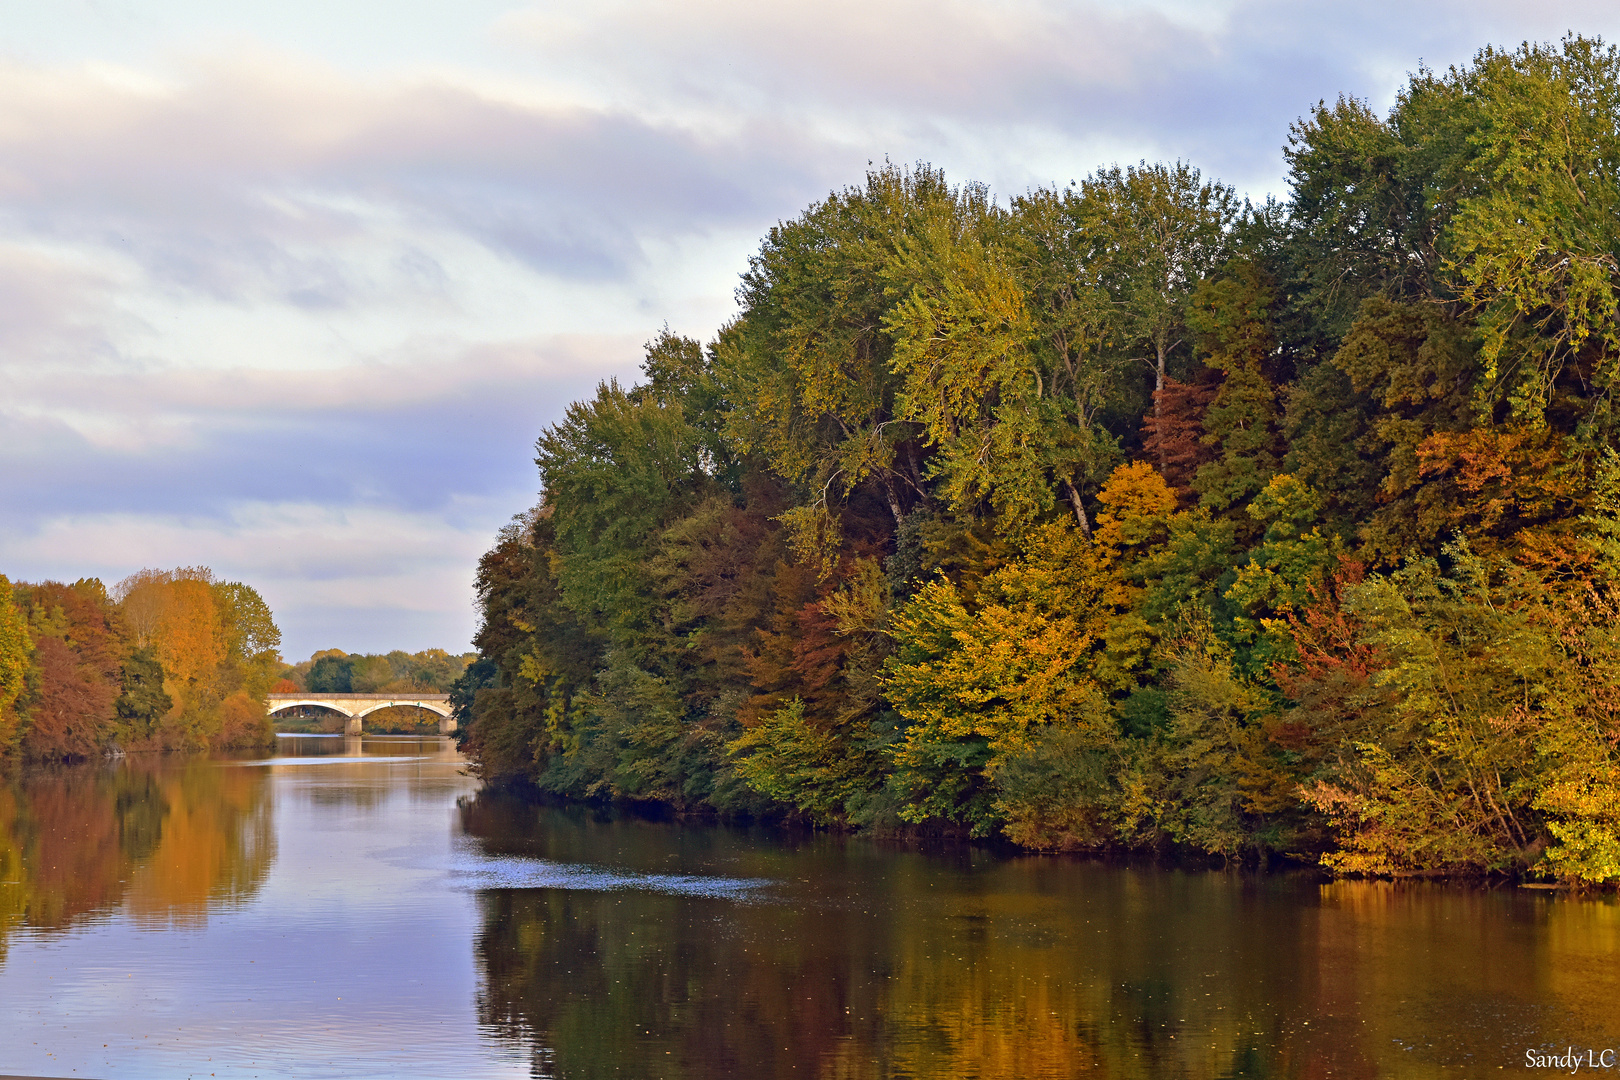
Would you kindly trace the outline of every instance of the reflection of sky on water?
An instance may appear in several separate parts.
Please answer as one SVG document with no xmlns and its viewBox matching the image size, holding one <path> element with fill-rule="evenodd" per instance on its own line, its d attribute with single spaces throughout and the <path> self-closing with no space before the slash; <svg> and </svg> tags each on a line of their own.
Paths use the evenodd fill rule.
<svg viewBox="0 0 1620 1080">
<path fill-rule="evenodd" d="M 1506 890 L 1321 881 L 1312 875 L 1202 872 L 1035 857 L 1006 859 L 979 848 L 916 849 L 855 838 L 665 821 L 585 807 L 547 808 L 477 787 L 446 743 L 434 738 L 283 740 L 273 769 L 173 759 L 62 771 L 43 784 L 0 786 L 0 845 L 29 830 L 54 838 L 19 868 L 32 909 L 18 916 L 0 891 L 0 1075 L 353 1077 L 662 1076 L 674 1060 L 687 1080 L 815 1074 L 861 1080 L 898 1076 L 1065 1077 L 1087 1072 L 1127 1076 L 1435 1076 L 1518 1061 L 1529 1044 L 1616 1045 L 1612 1003 L 1620 993 L 1620 905 Z"/>
<path fill-rule="evenodd" d="M 558 889 L 602 892 L 631 890 L 755 903 L 768 898 L 767 889 L 776 883 L 768 879 L 682 874 L 650 874 L 586 864 L 557 863 L 549 860 L 507 856 L 489 856 L 478 853 L 471 844 L 457 844 L 457 853 L 450 870 L 451 880 L 463 889 Z"/>
<path fill-rule="evenodd" d="M 53 935 L 24 929 L 14 934 L 0 970 L 0 1073 L 137 1078 L 193 1075 L 302 1077 L 387 1076 L 526 1076 L 526 1064 L 481 1035 L 473 1007 L 478 985 L 471 954 L 479 917 L 473 895 L 444 887 L 457 798 L 476 789 L 453 754 L 433 759 L 434 740 L 367 740 L 368 748 L 397 750 L 397 757 L 276 759 L 267 776 L 277 841 L 276 861 L 250 903 L 204 907 L 190 925 L 148 930 L 126 909 Z M 310 768 L 315 764 L 353 764 L 351 769 Z"/>
<path fill-rule="evenodd" d="M 316 765 L 352 765 L 359 764 L 388 766 L 412 762 L 435 761 L 442 761 L 444 757 L 437 755 L 421 755 L 416 756 L 360 757 L 349 758 L 328 756 L 316 757 L 296 757 L 230 762 L 224 764 L 246 767 L 273 767 Z"/>
</svg>

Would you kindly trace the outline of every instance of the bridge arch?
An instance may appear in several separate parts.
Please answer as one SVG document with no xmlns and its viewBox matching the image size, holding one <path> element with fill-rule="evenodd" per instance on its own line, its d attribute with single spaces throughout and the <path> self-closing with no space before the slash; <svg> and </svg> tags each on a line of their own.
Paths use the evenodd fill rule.
<svg viewBox="0 0 1620 1080">
<path fill-rule="evenodd" d="M 287 709 L 305 706 L 319 707 L 340 713 L 346 717 L 353 717 L 356 713 L 331 700 L 314 697 L 295 698 L 291 695 L 271 695 L 272 700 L 267 702 L 267 708 L 272 716 Z"/>
<path fill-rule="evenodd" d="M 266 708 L 272 716 L 285 710 L 305 706 L 328 709 L 347 718 L 345 734 L 362 735 L 362 718 L 385 707 L 410 706 L 434 713 L 440 718 L 439 729 L 441 734 L 452 734 L 457 727 L 448 695 L 439 694 L 417 695 L 339 693 L 330 694 L 306 692 L 290 694 L 269 694 L 266 698 Z"/>
<path fill-rule="evenodd" d="M 452 710 L 447 701 L 441 702 L 435 700 L 419 699 L 394 699 L 367 706 L 352 715 L 362 718 L 371 713 L 386 708 L 404 706 L 411 706 L 435 713 L 442 718 L 447 718 L 452 714 Z"/>
</svg>

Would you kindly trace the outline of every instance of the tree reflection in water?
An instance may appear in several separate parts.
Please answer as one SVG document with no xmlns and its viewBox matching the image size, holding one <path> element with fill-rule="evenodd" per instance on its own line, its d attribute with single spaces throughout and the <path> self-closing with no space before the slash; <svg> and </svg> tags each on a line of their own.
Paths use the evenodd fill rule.
<svg viewBox="0 0 1620 1080">
<path fill-rule="evenodd" d="M 1551 1043 L 1610 1046 L 1620 1033 L 1609 1006 L 1620 984 L 1609 960 L 1620 946 L 1620 909 L 1609 903 L 1550 898 L 1517 890 L 1323 881 L 1311 874 L 1252 875 L 1111 866 L 1074 860 L 927 854 L 834 837 L 787 837 L 540 810 L 484 793 L 463 807 L 463 827 L 486 857 L 519 866 L 546 859 L 623 871 L 618 888 L 505 888 L 482 891 L 480 1020 L 494 1037 L 531 1048 L 537 1074 L 573 1078 L 782 1076 L 1169 1077 L 1441 1076 L 1522 1064 L 1525 1047 Z M 734 899 L 660 891 L 648 873 L 770 877 L 770 887 Z"/>
<path fill-rule="evenodd" d="M 139 925 L 156 927 L 198 925 L 206 921 L 208 907 L 247 900 L 263 882 L 273 861 L 275 845 L 266 769 L 223 767 L 216 761 L 139 755 L 108 766 L 93 764 L 21 771 L 0 784 L 0 957 L 10 936 L 21 927 L 52 933 L 125 908 Z"/>
</svg>

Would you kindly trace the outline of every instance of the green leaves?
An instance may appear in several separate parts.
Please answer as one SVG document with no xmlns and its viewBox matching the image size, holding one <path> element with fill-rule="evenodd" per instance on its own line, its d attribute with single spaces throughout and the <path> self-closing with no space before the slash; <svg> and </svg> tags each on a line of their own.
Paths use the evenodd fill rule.
<svg viewBox="0 0 1620 1080">
<path fill-rule="evenodd" d="M 1460 299 L 1476 311 L 1482 369 L 1480 409 L 1505 401 L 1517 421 L 1542 424 L 1566 365 L 1599 392 L 1611 384 L 1620 336 L 1620 175 L 1620 52 L 1588 39 L 1570 36 L 1559 49 L 1527 45 L 1510 54 L 1486 49 L 1467 72 L 1452 72 L 1449 82 L 1463 92 L 1471 124 L 1467 169 L 1473 191 L 1459 202 L 1449 230 L 1446 269 L 1453 274 Z"/>
<path fill-rule="evenodd" d="M 922 166 L 910 172 L 887 165 L 868 174 L 865 188 L 847 188 L 770 231 L 737 294 L 745 312 L 716 341 L 716 363 L 731 406 L 725 431 L 739 453 L 763 456 L 780 476 L 807 487 L 816 506 L 846 495 L 873 479 L 897 522 L 920 491 L 921 475 L 914 444 L 917 429 L 895 413 L 899 381 L 891 366 L 893 344 L 885 320 L 899 298 L 885 276 L 907 239 L 938 216 L 951 217 L 959 203 L 972 203 L 977 196 L 948 188 L 942 174 Z"/>
<path fill-rule="evenodd" d="M 1228 254 L 1229 232 L 1238 217 L 1235 194 L 1230 187 L 1203 179 L 1198 170 L 1186 164 L 1143 164 L 1123 169 L 1117 166 L 1100 170 L 1082 184 L 1076 214 L 1089 259 L 1112 301 L 1121 340 L 1140 350 L 1134 354 L 1151 364 L 1161 389 L 1172 351 L 1182 342 L 1188 302 L 1200 282 L 1224 262 Z"/>
<path fill-rule="evenodd" d="M 896 650 L 885 666 L 884 693 L 904 722 L 904 740 L 894 749 L 895 783 L 909 798 L 901 816 L 918 822 L 934 816 L 966 822 L 979 834 L 995 827 L 994 793 L 985 782 L 1007 755 L 1021 751 L 1048 725 L 1083 725 L 1089 738 L 1104 745 L 1114 738 L 1100 689 L 1088 668 L 1104 623 L 1109 576 L 1095 549 L 1062 524 L 1038 529 L 1021 558 L 989 576 L 981 587 L 971 612 L 955 586 L 943 578 L 928 583 L 892 619 Z"/>
<path fill-rule="evenodd" d="M 897 415 L 920 424 L 927 442 L 936 449 L 928 475 L 941 479 L 937 492 L 953 510 L 970 512 L 985 500 L 1014 527 L 1033 521 L 1053 505 L 1043 446 L 1053 418 L 1043 407 L 1046 388 L 1031 351 L 1032 328 L 1023 287 L 1002 253 L 965 228 L 976 224 L 971 201 L 948 217 L 936 213 L 902 244 L 884 274 L 888 289 L 902 297 L 883 322 L 895 341 L 891 369 L 904 380 L 895 402 Z"/>
<path fill-rule="evenodd" d="M 1415 560 L 1397 574 L 1370 578 L 1345 592 L 1345 608 L 1360 625 L 1359 639 L 1379 657 L 1371 682 L 1382 693 L 1365 701 L 1366 712 L 1338 778 L 1318 781 L 1305 795 L 1337 824 L 1340 846 L 1323 861 L 1344 871 L 1385 874 L 1431 871 L 1478 872 L 1520 869 L 1534 862 L 1549 839 L 1548 869 L 1590 881 L 1606 879 L 1614 835 L 1613 695 L 1604 672 L 1616 654 L 1612 599 L 1553 595 L 1546 582 L 1500 560 L 1484 560 L 1458 543 L 1448 548 L 1449 573 L 1427 558 Z"/>
<path fill-rule="evenodd" d="M 543 434 L 536 445 L 547 510 L 553 515 L 558 561 L 556 573 L 565 601 L 582 615 L 601 615 L 625 644 L 652 619 L 650 586 L 645 571 L 644 551 L 657 533 L 687 510 L 711 487 L 701 432 L 687 422 L 682 404 L 627 392 L 613 381 L 600 385 L 593 401 L 571 405 L 564 420 Z"/>
</svg>

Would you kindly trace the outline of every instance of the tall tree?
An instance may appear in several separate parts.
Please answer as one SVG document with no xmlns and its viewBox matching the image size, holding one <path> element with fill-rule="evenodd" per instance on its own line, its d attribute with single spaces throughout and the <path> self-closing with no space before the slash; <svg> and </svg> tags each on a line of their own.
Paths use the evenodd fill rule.
<svg viewBox="0 0 1620 1080">
<path fill-rule="evenodd" d="M 53 581 L 21 588 L 35 645 L 38 680 L 27 696 L 28 725 L 21 744 L 25 756 L 37 759 L 72 759 L 93 756 L 116 734 L 113 703 L 120 690 L 120 660 L 125 650 L 122 625 L 101 581 L 90 579 L 67 585 Z"/>
<path fill-rule="evenodd" d="M 1136 166 L 1101 169 L 1080 184 L 1080 214 L 1088 248 L 1101 267 L 1123 341 L 1153 369 L 1155 391 L 1163 391 L 1173 352 L 1187 341 L 1185 310 L 1195 288 L 1226 258 L 1229 231 L 1239 215 L 1239 207 L 1232 187 L 1204 179 L 1198 169 L 1186 164 L 1143 163 Z"/>
<path fill-rule="evenodd" d="M 1461 99 L 1455 109 L 1469 129 L 1466 181 L 1446 238 L 1446 265 L 1461 302 L 1475 314 L 1480 347 L 1479 407 L 1490 411 L 1501 401 L 1516 421 L 1535 425 L 1546 422 L 1548 412 L 1570 411 L 1584 438 L 1599 439 L 1613 431 L 1611 391 L 1620 349 L 1620 138 L 1620 50 L 1572 35 L 1558 47 L 1526 45 L 1510 53 L 1486 48 L 1467 71 L 1452 71 L 1440 84 Z"/>
<path fill-rule="evenodd" d="M 937 171 L 922 166 L 913 171 L 887 165 L 868 174 L 865 186 L 835 193 L 797 218 L 772 228 L 737 291 L 744 313 L 721 333 L 716 353 L 731 404 L 727 431 L 741 452 L 762 455 L 782 475 L 807 489 L 810 507 L 825 514 L 831 502 L 872 480 L 898 525 L 912 505 L 925 496 L 917 425 L 898 416 L 895 401 L 900 382 L 891 367 L 892 341 L 884 320 L 897 298 L 885 286 L 884 274 L 899 246 L 933 210 L 949 215 L 959 196 Z"/>
</svg>

